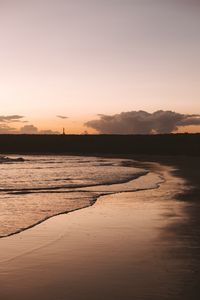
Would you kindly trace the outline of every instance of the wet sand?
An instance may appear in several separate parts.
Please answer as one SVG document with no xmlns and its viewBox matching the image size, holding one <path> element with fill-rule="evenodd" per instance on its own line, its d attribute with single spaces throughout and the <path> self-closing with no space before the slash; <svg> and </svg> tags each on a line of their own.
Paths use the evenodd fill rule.
<svg viewBox="0 0 200 300">
<path fill-rule="evenodd" d="M 65 215 L 55 217 L 31 229 L 11 237 L 0 239 L 0 299 L 5 300 L 31 299 L 66 300 L 98 299 L 102 300 L 113 299 L 159 300 L 164 299 L 199 299 L 199 272 L 200 268 L 199 243 L 199 237 L 194 238 L 192 233 L 195 217 L 191 212 L 193 208 L 197 214 L 198 202 L 192 202 L 178 199 L 177 195 L 187 195 L 188 185 L 175 170 L 168 166 L 151 165 L 153 170 L 163 174 L 166 180 L 158 189 L 136 192 L 121 193 L 100 197 L 93 206 Z"/>
</svg>

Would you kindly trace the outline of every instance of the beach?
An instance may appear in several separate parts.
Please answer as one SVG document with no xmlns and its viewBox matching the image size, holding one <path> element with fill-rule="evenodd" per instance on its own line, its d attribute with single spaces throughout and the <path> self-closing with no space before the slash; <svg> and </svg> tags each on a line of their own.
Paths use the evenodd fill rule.
<svg viewBox="0 0 200 300">
<path fill-rule="evenodd" d="M 1 38 L 0 57 L 0 243 L 0 300 L 200 300 L 200 83 L 200 0 L 6 0 L 0 0 L 0 34 Z"/>
<path fill-rule="evenodd" d="M 147 164 L 151 170 L 163 176 L 165 180 L 156 188 L 131 192 L 114 193 L 109 195 L 99 197 L 94 205 L 76 211 L 51 218 L 39 225 L 12 236 L 0 239 L 0 300 L 29 299 L 59 300 L 106 299 L 139 299 L 143 300 L 172 299 L 199 299 L 200 292 L 199 283 L 200 260 L 199 249 L 199 214 L 200 206 L 198 202 L 198 172 L 183 158 L 178 165 L 176 158 L 173 163 L 169 161 L 160 164 L 152 162 Z M 191 159 L 197 168 L 198 159 Z"/>
</svg>

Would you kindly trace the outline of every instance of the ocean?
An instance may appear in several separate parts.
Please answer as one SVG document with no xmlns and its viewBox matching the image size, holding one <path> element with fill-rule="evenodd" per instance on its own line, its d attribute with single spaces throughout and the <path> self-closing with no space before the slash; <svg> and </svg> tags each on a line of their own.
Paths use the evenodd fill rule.
<svg viewBox="0 0 200 300">
<path fill-rule="evenodd" d="M 95 203 L 98 197 L 108 194 L 157 188 L 164 179 L 159 174 L 153 173 L 146 169 L 133 166 L 135 161 L 124 159 L 72 156 L 29 156 L 20 157 L 10 156 L 8 158 L 0 157 L 0 172 L 1 176 L 0 183 L 0 237 L 5 237 L 17 233 L 34 226 L 49 218 L 59 214 L 72 212 L 78 209 L 85 208 Z"/>
</svg>

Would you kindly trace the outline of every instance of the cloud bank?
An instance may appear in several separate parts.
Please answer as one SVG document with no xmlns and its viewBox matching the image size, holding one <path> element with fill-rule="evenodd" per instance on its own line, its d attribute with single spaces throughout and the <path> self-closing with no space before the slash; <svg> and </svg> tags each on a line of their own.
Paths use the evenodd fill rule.
<svg viewBox="0 0 200 300">
<path fill-rule="evenodd" d="M 119 114 L 111 115 L 99 115 L 100 119 L 89 121 L 83 125 L 96 130 L 102 134 L 165 134 L 173 132 L 177 130 L 181 126 L 200 125 L 200 115 L 182 114 L 176 112 L 159 110 L 153 113 L 149 113 L 145 111 L 137 111 L 123 112 Z"/>
<path fill-rule="evenodd" d="M 12 134 L 16 132 L 16 129 L 13 127 L 3 124 L 0 123 L 0 134 Z"/>
<path fill-rule="evenodd" d="M 11 134 L 16 133 L 16 128 L 12 126 L 12 123 L 21 123 L 26 122 L 23 119 L 24 117 L 20 115 L 11 115 L 3 116 L 5 115 L 0 115 L 0 134 Z"/>
<path fill-rule="evenodd" d="M 29 121 L 25 121 L 23 116 L 17 115 L 12 115 L 4 116 L 0 115 L 0 134 L 59 134 L 59 132 L 50 130 L 39 130 L 36 126 L 29 124 L 23 126 L 19 129 L 16 128 L 14 124 L 14 127 L 13 124 L 18 123 L 22 123 L 20 124 L 26 123 Z"/>
<path fill-rule="evenodd" d="M 26 125 L 22 127 L 17 133 L 22 134 L 59 134 L 59 132 L 50 130 L 39 130 L 36 126 L 32 125 Z"/>
<path fill-rule="evenodd" d="M 11 122 L 15 123 L 13 122 L 21 122 L 24 117 L 19 115 L 14 115 L 4 116 L 0 115 L 0 123 L 4 123 L 8 122 L 7 123 Z"/>
</svg>

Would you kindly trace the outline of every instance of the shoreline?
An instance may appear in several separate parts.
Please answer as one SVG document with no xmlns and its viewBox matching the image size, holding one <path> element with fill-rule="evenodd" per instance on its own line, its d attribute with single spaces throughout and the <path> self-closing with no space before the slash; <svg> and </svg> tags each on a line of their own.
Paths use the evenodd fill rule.
<svg viewBox="0 0 200 300">
<path fill-rule="evenodd" d="M 74 213 L 78 213 L 88 209 L 94 206 L 97 202 L 101 202 L 101 198 L 108 197 L 108 198 L 116 195 L 131 193 L 133 194 L 138 193 L 147 192 L 152 190 L 156 190 L 160 188 L 160 186 L 166 182 L 166 179 L 163 174 L 159 170 L 164 168 L 158 163 L 153 163 L 152 166 L 153 171 L 151 170 L 150 169 L 148 173 L 155 172 L 155 174 L 159 174 L 159 176 L 162 176 L 162 180 L 164 180 L 160 183 L 156 184 L 156 187 L 154 187 L 142 189 L 130 191 L 125 191 L 113 192 L 109 194 L 100 194 L 92 204 L 85 207 L 76 209 L 72 211 L 64 212 L 51 216 L 35 224 L 34 224 L 27 228 L 15 233 L 11 233 L 11 234 L 6 236 L 2 236 L 0 239 L 0 244 L 3 240 L 5 241 L 10 239 L 11 238 L 15 239 L 15 238 L 20 240 L 22 234 L 23 235 L 29 235 L 29 231 L 33 231 L 39 227 L 44 225 L 45 227 L 46 223 L 51 223 L 51 220 L 58 219 L 63 216 L 67 218 L 70 214 L 70 216 L 74 214 Z M 133 180 L 128 181 L 124 183 L 128 183 L 132 181 Z M 143 163 L 146 165 L 146 162 Z M 118 185 L 118 183 L 115 184 Z M 156 168 L 156 173 L 155 171 Z M 113 185 L 112 183 L 111 186 Z"/>
<path fill-rule="evenodd" d="M 194 218 L 198 216 L 196 201 L 179 201 L 177 195 L 188 195 L 190 182 L 185 181 L 178 176 L 177 166 L 173 167 L 173 163 L 168 160 L 168 166 L 157 164 L 157 172 L 165 172 L 166 180 L 158 189 L 148 190 L 133 193 L 129 192 L 103 196 L 98 199 L 93 206 L 70 213 L 51 218 L 37 226 L 6 239 L 0 239 L 0 282 L 2 287 L 0 293 L 1 298 L 6 300 L 25 299 L 63 300 L 67 299 L 74 300 L 133 299 L 151 300 L 170 299 L 192 299 L 196 300 L 200 294 L 198 285 L 199 271 L 199 238 L 191 240 L 195 233 L 194 227 Z M 200 229 L 199 222 L 196 218 L 196 230 Z M 192 179 L 197 174 L 190 175 Z"/>
<path fill-rule="evenodd" d="M 132 159 L 130 159 L 125 163 L 125 167 L 128 162 L 130 163 L 131 161 L 131 166 L 128 166 L 134 168 L 137 163 L 137 167 L 141 169 L 141 173 L 137 173 L 127 180 L 122 181 L 122 180 L 117 181 L 119 182 L 114 182 L 106 184 L 91 185 L 84 187 L 82 187 L 72 188 L 72 192 L 69 187 L 69 191 L 64 191 L 63 194 L 65 193 L 74 192 L 87 192 L 85 193 L 92 191 L 92 189 L 94 193 L 96 188 L 100 188 L 104 186 L 109 187 L 113 186 L 114 187 L 118 185 L 125 185 L 129 183 L 133 182 L 133 186 L 139 179 L 139 182 L 142 178 L 152 172 L 151 168 L 146 170 L 144 168 L 142 172 L 142 168 L 144 165 L 137 162 Z M 3 239 L 8 238 L 14 235 L 16 235 L 22 232 L 30 229 L 54 217 L 64 214 L 72 213 L 77 211 L 78 210 L 84 209 L 89 207 L 95 204 L 96 201 L 102 196 L 106 195 L 108 192 L 111 196 L 111 194 L 115 194 L 123 192 L 127 192 L 125 191 L 120 191 L 106 192 L 104 191 L 100 193 L 98 190 L 99 195 L 95 197 L 93 197 L 93 199 L 91 203 L 84 207 L 76 208 L 72 210 L 68 211 L 64 211 L 44 218 L 35 223 L 30 225 L 25 228 L 20 229 L 14 232 L 10 233 L 6 235 L 0 235 L 0 239 Z M 164 178 L 162 178 L 162 182 L 158 182 L 158 183 L 156 187 L 148 187 L 145 189 L 151 189 L 158 188 L 160 184 L 164 181 Z M 52 190 L 58 191 L 64 187 L 60 187 L 56 189 L 52 187 Z M 137 190 L 133 188 L 132 192 L 136 192 L 144 189 L 141 189 L 143 188 Z M 126 191 L 130 193 L 131 190 Z M 160 174 L 155 172 L 154 172 L 156 174 Z M 155 164 L 156 167 L 156 163 L 152 163 Z M 122 166 L 124 163 L 123 161 Z M 157 167 L 158 169 L 158 164 Z"/>
</svg>

